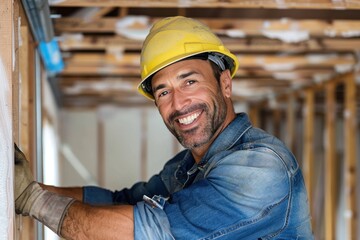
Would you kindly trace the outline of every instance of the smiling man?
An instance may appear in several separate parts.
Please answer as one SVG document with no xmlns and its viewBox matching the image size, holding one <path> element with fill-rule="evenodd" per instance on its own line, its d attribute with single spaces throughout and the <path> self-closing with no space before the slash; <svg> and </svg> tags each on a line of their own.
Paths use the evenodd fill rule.
<svg viewBox="0 0 360 240">
<path fill-rule="evenodd" d="M 246 239 L 313 239 L 310 222 L 307 197 L 302 174 L 296 159 L 281 141 L 261 130 L 253 127 L 245 113 L 235 114 L 231 98 L 232 88 L 232 78 L 238 69 L 238 60 L 206 26 L 195 20 L 182 17 L 173 17 L 163 19 L 154 25 L 143 45 L 141 61 L 142 80 L 139 86 L 139 92 L 153 101 L 157 107 L 167 128 L 186 149 L 179 153 L 167 162 L 160 173 L 150 178 L 148 182 L 138 182 L 129 189 L 112 192 L 102 188 L 90 186 L 79 188 L 62 188 L 43 185 L 33 181 L 24 155 L 16 147 L 15 158 L 16 169 L 15 204 L 17 214 L 29 215 L 44 223 L 57 233 L 67 239 Z"/>
<path fill-rule="evenodd" d="M 189 59 L 191 60 L 181 61 L 157 72 L 152 79 L 153 92 L 156 104 L 163 119 L 165 124 L 170 131 L 184 147 L 191 150 L 195 161 L 199 162 L 201 158 L 217 136 L 235 117 L 230 98 L 231 92 L 231 78 L 229 70 L 225 70 L 221 74 L 219 81 L 215 78 L 210 62 L 196 59 Z"/>
</svg>

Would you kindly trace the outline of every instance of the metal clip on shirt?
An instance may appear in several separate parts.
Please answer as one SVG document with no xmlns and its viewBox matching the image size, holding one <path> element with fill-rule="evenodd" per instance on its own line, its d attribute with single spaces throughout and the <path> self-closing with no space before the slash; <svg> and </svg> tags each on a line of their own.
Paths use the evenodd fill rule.
<svg viewBox="0 0 360 240">
<path fill-rule="evenodd" d="M 165 204 L 168 199 L 158 195 L 155 195 L 151 198 L 145 195 L 143 195 L 143 199 L 145 202 L 145 203 L 149 205 L 153 208 L 158 208 L 162 210 Z"/>
</svg>

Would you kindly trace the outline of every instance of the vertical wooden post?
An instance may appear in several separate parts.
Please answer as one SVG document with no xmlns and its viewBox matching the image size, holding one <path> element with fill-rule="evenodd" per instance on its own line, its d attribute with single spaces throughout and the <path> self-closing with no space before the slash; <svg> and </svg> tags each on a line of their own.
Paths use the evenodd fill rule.
<svg viewBox="0 0 360 240">
<path fill-rule="evenodd" d="M 346 210 L 345 215 L 347 219 L 348 235 L 348 239 L 357 239 L 357 218 L 356 203 L 357 205 L 356 196 L 356 181 L 357 177 L 356 154 L 356 135 L 354 131 L 357 129 L 356 120 L 356 85 L 355 78 L 354 74 L 346 75 L 345 82 L 345 109 L 344 113 L 345 123 L 344 129 L 345 133 L 344 145 L 345 159 L 345 186 Z"/>
<path fill-rule="evenodd" d="M 29 144 L 30 140 L 29 131 L 29 110 L 30 112 L 29 105 L 29 63 L 28 59 L 29 49 L 29 41 L 28 37 L 29 31 L 28 27 L 22 26 L 20 31 L 21 35 L 21 44 L 19 47 L 19 60 L 20 70 L 19 68 L 20 74 L 20 89 L 21 95 L 20 102 L 21 106 L 20 117 L 20 143 L 22 151 L 24 152 L 26 156 L 29 156 Z"/>
<path fill-rule="evenodd" d="M 285 141 L 290 150 L 294 152 L 295 148 L 294 144 L 295 130 L 295 98 L 293 94 L 290 94 L 288 97 L 286 115 L 286 132 Z"/>
<path fill-rule="evenodd" d="M 313 188 L 312 190 L 313 180 L 313 170 L 314 150 L 313 146 L 314 138 L 314 96 L 314 91 L 311 89 L 306 89 L 305 92 L 305 96 L 304 117 L 304 137 L 303 142 L 304 140 L 303 147 L 304 145 L 303 154 L 303 166 L 304 178 L 309 198 L 309 205 L 311 211 L 312 202 Z M 314 228 L 314 220 L 312 223 Z"/>
<path fill-rule="evenodd" d="M 274 109 L 273 110 L 273 123 L 274 135 L 280 139 L 282 139 L 281 132 L 282 119 L 281 118 L 281 111 L 278 106 Z"/>
<path fill-rule="evenodd" d="M 97 181 L 100 187 L 105 187 L 105 163 L 106 165 L 105 158 L 105 141 L 104 118 L 106 117 L 101 116 L 100 117 L 98 113 L 97 122 L 97 141 L 98 145 L 97 152 L 97 164 L 98 168 L 97 175 Z"/>
<path fill-rule="evenodd" d="M 13 182 L 13 133 L 13 116 L 12 112 L 13 104 L 12 99 L 13 57 L 14 44 L 13 33 L 14 20 L 13 17 L 14 6 L 12 1 L 1 1 L 0 8 L 0 37 L 1 35 L 0 47 L 0 128 L 0 185 L 4 187 L 0 187 L 0 211 L 2 216 L 0 219 L 0 236 L 4 239 L 14 239 L 14 211 L 11 210 L 14 209 Z"/>
<path fill-rule="evenodd" d="M 148 137 L 148 112 L 146 108 L 143 108 L 141 111 L 141 156 L 140 163 L 141 161 L 140 169 L 140 173 L 141 179 L 145 181 L 148 177 L 147 174 L 148 166 L 148 147 L 147 143 Z"/>
<path fill-rule="evenodd" d="M 21 115 L 20 112 L 21 108 L 20 103 L 20 89 L 19 60 L 19 35 L 20 31 L 19 26 L 19 7 L 18 2 L 15 1 L 13 7 L 13 21 L 12 30 L 14 35 L 13 38 L 13 54 L 12 58 L 14 59 L 12 69 L 12 97 L 13 105 L 12 103 L 13 119 L 13 140 L 20 146 L 20 129 L 21 131 L 20 123 L 20 119 Z"/>
<path fill-rule="evenodd" d="M 326 102 L 325 107 L 326 111 L 325 122 L 325 134 L 324 138 L 325 148 L 325 217 L 325 239 L 331 240 L 335 239 L 335 206 L 335 168 L 336 146 L 335 132 L 336 126 L 335 118 L 336 114 L 335 86 L 336 88 L 335 82 L 332 81 L 326 84 L 325 88 L 326 94 Z"/>
<path fill-rule="evenodd" d="M 249 117 L 253 126 L 258 127 L 259 127 L 259 109 L 258 105 L 250 105 L 249 108 Z"/>
</svg>

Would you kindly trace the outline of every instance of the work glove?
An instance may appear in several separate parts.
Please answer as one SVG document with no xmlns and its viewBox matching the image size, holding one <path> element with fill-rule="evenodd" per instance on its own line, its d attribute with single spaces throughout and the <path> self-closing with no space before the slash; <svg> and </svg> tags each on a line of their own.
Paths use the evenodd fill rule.
<svg viewBox="0 0 360 240">
<path fill-rule="evenodd" d="M 43 223 L 60 236 L 61 227 L 66 213 L 71 204 L 76 200 L 74 199 L 56 194 L 43 189 L 37 182 L 33 181 L 33 177 L 30 170 L 28 162 L 25 156 L 15 144 L 15 151 L 14 155 L 15 165 L 15 212 L 24 216 L 30 216 L 38 220 Z"/>
<path fill-rule="evenodd" d="M 33 176 L 30 169 L 29 164 L 24 154 L 18 147 L 14 142 L 15 153 L 14 151 L 15 169 L 15 189 L 14 196 L 16 201 L 19 197 L 24 191 L 34 180 Z M 16 207 L 15 205 L 16 211 L 18 211 L 19 210 L 17 205 Z M 21 212 L 16 212 L 19 213 Z"/>
</svg>

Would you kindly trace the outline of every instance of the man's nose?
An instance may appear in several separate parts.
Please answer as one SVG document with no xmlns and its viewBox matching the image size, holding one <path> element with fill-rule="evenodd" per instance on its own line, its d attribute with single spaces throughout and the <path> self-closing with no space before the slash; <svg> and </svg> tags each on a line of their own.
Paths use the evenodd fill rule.
<svg viewBox="0 0 360 240">
<path fill-rule="evenodd" d="M 191 102 L 191 97 L 183 92 L 179 90 L 175 90 L 173 91 L 172 100 L 172 104 L 174 109 L 177 110 L 181 110 Z"/>
</svg>

